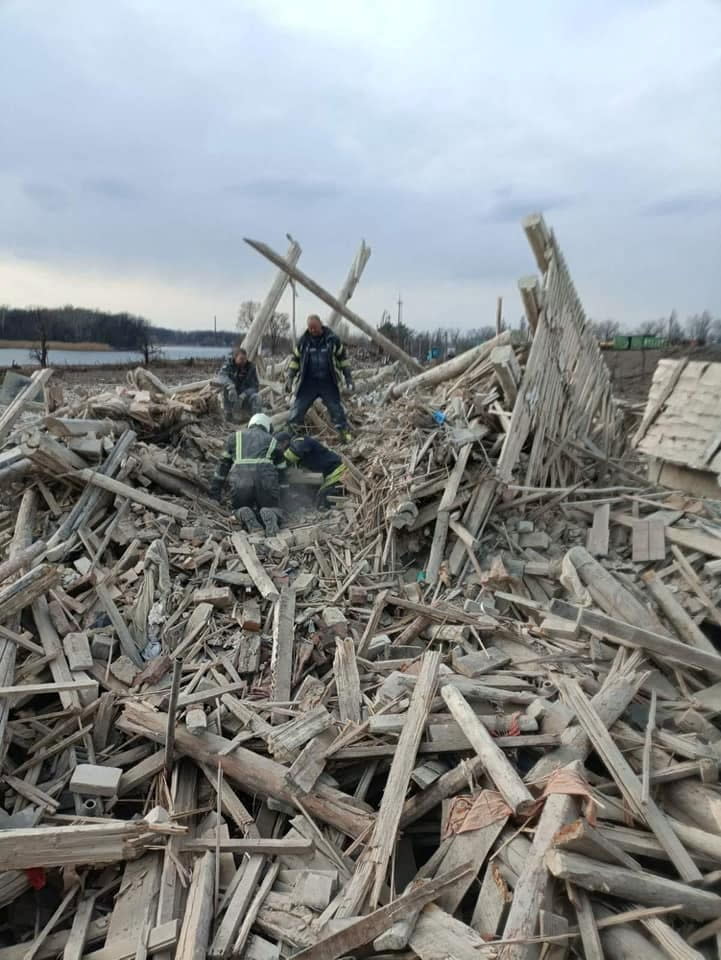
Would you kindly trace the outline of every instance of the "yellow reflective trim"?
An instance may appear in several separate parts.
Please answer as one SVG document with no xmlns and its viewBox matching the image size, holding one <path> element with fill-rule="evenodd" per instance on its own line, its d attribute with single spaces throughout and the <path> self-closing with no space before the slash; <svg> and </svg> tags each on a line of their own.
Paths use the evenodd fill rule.
<svg viewBox="0 0 721 960">
<path fill-rule="evenodd" d="M 346 471 L 346 467 L 345 464 L 341 464 L 333 470 L 327 477 L 325 477 L 320 489 L 322 489 L 340 482 Z"/>
</svg>

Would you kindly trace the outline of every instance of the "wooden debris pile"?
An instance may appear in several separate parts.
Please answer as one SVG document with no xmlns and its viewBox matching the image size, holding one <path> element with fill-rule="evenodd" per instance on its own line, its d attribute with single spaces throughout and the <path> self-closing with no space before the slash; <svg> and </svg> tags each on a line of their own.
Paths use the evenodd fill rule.
<svg viewBox="0 0 721 960">
<path fill-rule="evenodd" d="M 3 471 L 25 459 L 24 472 L 8 473 L 0 530 L 6 557 L 0 567 L 0 960 L 158 957 L 332 960 L 352 956 L 525 960 L 542 956 L 606 958 L 718 957 L 721 940 L 721 792 L 718 785 L 721 701 L 721 503 L 658 489 L 624 448 L 622 423 L 555 240 L 536 218 L 526 226 L 545 269 L 542 283 L 521 282 L 533 338 L 517 344 L 508 335 L 404 381 L 400 357 L 383 409 L 359 402 L 365 420 L 349 453 L 348 494 L 332 511 L 295 517 L 274 539 L 247 535 L 202 493 L 208 471 L 187 455 L 97 417 L 58 411 L 21 424 L 22 399 L 0 414 Z M 167 388 L 142 381 L 135 388 L 172 400 Z M 221 426 L 203 431 L 210 446 L 223 434 Z"/>
<path fill-rule="evenodd" d="M 120 425 L 133 429 L 144 439 L 176 443 L 186 426 L 218 415 L 220 411 L 219 394 L 209 379 L 170 388 L 149 370 L 140 368 L 129 373 L 127 385 L 117 387 L 112 391 L 90 394 L 55 411 L 55 417 L 111 421 L 116 428 Z"/>
</svg>

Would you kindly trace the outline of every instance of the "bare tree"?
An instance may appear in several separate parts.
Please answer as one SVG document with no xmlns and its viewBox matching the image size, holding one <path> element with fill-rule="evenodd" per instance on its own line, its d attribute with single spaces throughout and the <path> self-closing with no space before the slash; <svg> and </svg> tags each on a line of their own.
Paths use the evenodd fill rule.
<svg viewBox="0 0 721 960">
<path fill-rule="evenodd" d="M 679 343 L 683 338 L 683 331 L 681 325 L 678 320 L 677 310 L 673 309 L 670 314 L 668 319 L 666 335 L 671 343 Z"/>
<path fill-rule="evenodd" d="M 601 341 L 606 341 L 610 340 L 620 332 L 620 324 L 615 320 L 607 317 L 606 319 L 597 321 L 592 321 L 591 326 L 594 336 Z"/>
<path fill-rule="evenodd" d="M 250 327 L 254 319 L 260 308 L 260 303 L 252 301 L 245 301 L 241 303 L 238 313 L 237 324 L 238 329 L 242 331 L 247 331 Z"/>
<path fill-rule="evenodd" d="M 712 322 L 710 338 L 711 342 L 716 343 L 716 344 L 721 343 L 721 318 L 716 317 Z"/>
<path fill-rule="evenodd" d="M 687 318 L 686 327 L 690 338 L 702 344 L 704 344 L 708 338 L 712 324 L 712 318 L 710 312 L 705 310 L 700 314 L 696 314 Z"/>
<path fill-rule="evenodd" d="M 267 329 L 266 334 L 266 339 L 268 343 L 271 355 L 275 355 L 279 350 L 284 340 L 287 340 L 290 332 L 290 319 L 287 313 L 274 312 Z"/>
<path fill-rule="evenodd" d="M 162 351 L 156 341 L 153 329 L 149 321 L 141 317 L 135 318 L 136 340 L 136 350 L 142 354 L 144 366 L 148 366 L 162 357 Z"/>
<path fill-rule="evenodd" d="M 666 323 L 665 319 L 646 321 L 640 324 L 637 331 L 638 334 L 644 336 L 661 336 L 665 333 Z"/>
<path fill-rule="evenodd" d="M 275 311 L 264 334 L 264 341 L 272 356 L 277 353 L 284 340 L 288 339 L 290 331 L 290 320 L 288 314 Z M 260 303 L 253 301 L 244 301 L 239 308 L 237 322 L 238 330 L 245 332 L 250 328 L 260 308 Z"/>
<path fill-rule="evenodd" d="M 49 319 L 46 311 L 39 309 L 34 309 L 34 324 L 37 344 L 30 349 L 30 357 L 44 369 L 48 364 L 49 338 Z"/>
</svg>

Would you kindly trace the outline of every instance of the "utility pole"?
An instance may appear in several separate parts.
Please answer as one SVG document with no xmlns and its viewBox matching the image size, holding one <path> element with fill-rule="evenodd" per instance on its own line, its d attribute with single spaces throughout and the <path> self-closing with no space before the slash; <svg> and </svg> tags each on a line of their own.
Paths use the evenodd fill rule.
<svg viewBox="0 0 721 960">
<path fill-rule="evenodd" d="M 397 327 L 398 345 L 403 347 L 401 326 L 402 320 L 402 311 L 403 303 L 400 292 L 399 292 L 397 304 Z"/>
<path fill-rule="evenodd" d="M 217 347 L 217 315 L 214 315 L 214 343 Z"/>
</svg>

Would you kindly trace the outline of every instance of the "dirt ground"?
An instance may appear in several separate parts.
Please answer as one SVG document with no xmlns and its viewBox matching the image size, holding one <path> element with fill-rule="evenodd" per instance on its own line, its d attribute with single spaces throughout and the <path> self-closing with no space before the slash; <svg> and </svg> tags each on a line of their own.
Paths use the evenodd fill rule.
<svg viewBox="0 0 721 960">
<path fill-rule="evenodd" d="M 618 398 L 633 402 L 645 402 L 656 365 L 660 359 L 670 357 L 678 359 L 689 354 L 692 360 L 701 361 L 721 362 L 721 345 L 700 347 L 675 347 L 664 350 L 604 351 L 604 357 L 611 372 L 614 393 Z"/>
<path fill-rule="evenodd" d="M 678 358 L 689 354 L 693 360 L 721 361 L 721 345 L 701 347 L 677 347 L 664 350 L 604 351 L 603 355 L 610 369 L 614 392 L 617 397 L 633 403 L 645 402 L 656 365 L 661 358 L 669 357 Z M 92 365 L 83 367 L 62 366 L 55 369 L 54 378 L 62 383 L 73 393 L 88 390 L 95 392 L 126 382 L 127 372 L 132 367 L 120 365 Z M 196 360 L 185 363 L 162 363 L 152 366 L 153 371 L 166 383 L 174 384 L 206 378 L 217 372 L 219 364 L 218 360 Z M 31 373 L 30 367 L 16 372 Z"/>
</svg>

